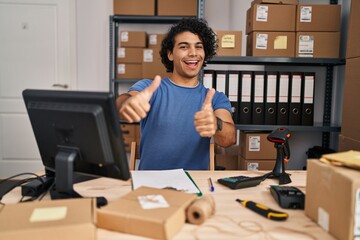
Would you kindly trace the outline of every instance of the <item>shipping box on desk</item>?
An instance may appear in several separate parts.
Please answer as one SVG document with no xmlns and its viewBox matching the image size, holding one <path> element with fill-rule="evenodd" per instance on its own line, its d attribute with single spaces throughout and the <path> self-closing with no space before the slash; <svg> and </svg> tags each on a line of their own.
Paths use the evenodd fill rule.
<svg viewBox="0 0 360 240">
<path fill-rule="evenodd" d="M 189 194 L 173 190 L 159 189 L 147 187 L 140 187 L 116 201 L 108 203 L 110 204 L 97 210 L 97 226 L 101 228 L 147 237 L 155 239 L 169 239 L 173 237 L 185 223 L 186 217 L 185 209 L 198 197 L 194 194 Z M 151 196 L 154 195 L 162 195 L 170 206 L 166 208 L 143 209 L 139 202 L 138 197 L 141 196 Z"/>
<path fill-rule="evenodd" d="M 317 160 L 308 160 L 307 169 L 307 176 L 305 206 L 305 214 L 331 234 L 338 239 L 345 240 L 351 240 L 355 239 L 355 235 L 360 236 L 360 171 L 348 168 L 335 166 L 323 163 Z"/>
<path fill-rule="evenodd" d="M 95 213 L 94 213 L 96 206 L 95 201 L 91 199 L 79 198 L 79 199 L 44 201 L 37 201 L 6 205 L 0 208 L 0 239 L 22 240 L 25 239 L 50 239 L 54 240 L 73 239 L 82 239 L 87 240 L 96 239 L 96 228 L 94 222 Z"/>
</svg>

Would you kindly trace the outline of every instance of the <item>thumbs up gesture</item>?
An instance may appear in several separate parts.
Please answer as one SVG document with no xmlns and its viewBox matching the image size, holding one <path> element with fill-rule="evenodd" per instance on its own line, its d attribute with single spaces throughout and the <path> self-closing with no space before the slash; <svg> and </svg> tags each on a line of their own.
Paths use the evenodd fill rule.
<svg viewBox="0 0 360 240">
<path fill-rule="evenodd" d="M 194 116 L 194 124 L 197 132 L 199 132 L 200 136 L 203 137 L 212 137 L 216 132 L 217 126 L 216 121 L 216 117 L 213 110 L 212 105 L 212 100 L 215 93 L 215 89 L 210 89 L 207 94 L 204 102 L 200 111 L 196 112 Z"/>
<path fill-rule="evenodd" d="M 153 94 L 160 85 L 161 81 L 161 77 L 157 75 L 149 86 L 145 89 L 137 94 L 132 96 L 125 101 L 122 105 L 120 109 L 120 115 L 126 120 L 131 123 L 134 122 L 138 122 L 142 119 L 146 117 L 147 114 L 150 110 L 151 106 L 149 102 Z"/>
</svg>

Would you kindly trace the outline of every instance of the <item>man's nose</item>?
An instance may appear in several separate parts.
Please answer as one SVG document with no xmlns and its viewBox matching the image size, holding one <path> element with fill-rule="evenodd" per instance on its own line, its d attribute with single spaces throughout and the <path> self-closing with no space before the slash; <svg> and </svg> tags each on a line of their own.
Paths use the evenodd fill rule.
<svg viewBox="0 0 360 240">
<path fill-rule="evenodd" d="M 197 54 L 196 48 L 193 46 L 189 48 L 189 55 L 192 56 L 196 56 Z"/>
</svg>

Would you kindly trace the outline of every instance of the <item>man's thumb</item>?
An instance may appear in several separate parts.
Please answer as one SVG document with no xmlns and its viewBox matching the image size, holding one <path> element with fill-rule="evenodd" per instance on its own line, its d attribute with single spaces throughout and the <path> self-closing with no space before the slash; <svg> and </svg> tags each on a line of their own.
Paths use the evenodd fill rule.
<svg viewBox="0 0 360 240">
<path fill-rule="evenodd" d="M 150 99 L 152 95 L 160 85 L 161 81 L 161 77 L 158 75 L 156 75 L 151 84 L 144 90 L 145 92 L 149 97 L 149 99 Z"/>
<path fill-rule="evenodd" d="M 215 93 L 215 89 L 211 88 L 213 89 L 210 89 L 207 93 L 206 97 L 202 106 L 202 110 L 206 109 L 204 108 L 208 108 L 211 107 L 212 109 L 212 100 Z"/>
</svg>

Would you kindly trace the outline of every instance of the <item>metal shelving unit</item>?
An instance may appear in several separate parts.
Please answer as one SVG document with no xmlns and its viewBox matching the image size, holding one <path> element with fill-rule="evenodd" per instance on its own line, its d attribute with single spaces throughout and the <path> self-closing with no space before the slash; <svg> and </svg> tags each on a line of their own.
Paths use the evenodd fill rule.
<svg viewBox="0 0 360 240">
<path fill-rule="evenodd" d="M 274 65 L 289 66 L 317 66 L 326 68 L 325 90 L 324 103 L 323 123 L 315 123 L 314 126 L 285 126 L 291 131 L 318 132 L 322 132 L 322 145 L 325 147 L 329 147 L 330 141 L 330 132 L 340 132 L 341 128 L 340 126 L 335 126 L 331 125 L 331 110 L 332 96 L 333 76 L 334 66 L 344 65 L 346 63 L 345 59 L 313 58 L 292 58 L 270 57 L 254 57 L 250 56 L 242 57 L 223 57 L 217 56 L 208 61 L 208 64 L 245 65 L 259 65 L 270 66 Z M 240 130 L 267 130 L 271 131 L 280 126 L 276 125 L 245 125 L 237 124 L 236 128 Z"/>
<path fill-rule="evenodd" d="M 109 77 L 109 87 L 110 91 L 117 95 L 117 91 L 119 84 L 124 83 L 133 83 L 140 79 L 122 79 L 120 80 L 116 78 L 117 74 L 116 61 L 117 63 L 117 54 L 116 50 L 118 47 L 118 36 L 119 28 L 121 24 L 172 24 L 176 23 L 182 19 L 182 16 L 132 16 L 114 15 L 109 17 L 109 40 L 110 38 L 109 47 L 109 56 L 110 60 Z M 197 18 L 205 18 L 205 0 L 197 0 Z"/>
</svg>

